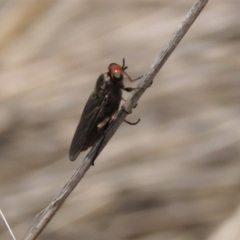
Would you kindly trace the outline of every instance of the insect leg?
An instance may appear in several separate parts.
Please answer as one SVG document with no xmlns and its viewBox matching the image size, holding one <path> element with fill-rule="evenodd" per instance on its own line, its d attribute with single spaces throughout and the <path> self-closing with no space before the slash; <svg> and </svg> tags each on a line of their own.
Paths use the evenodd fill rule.
<svg viewBox="0 0 240 240">
<path fill-rule="evenodd" d="M 105 127 L 108 122 L 110 121 L 110 117 L 105 118 L 102 122 L 100 122 L 97 126 L 98 130 L 99 130 L 104 127 Z"/>
<path fill-rule="evenodd" d="M 144 76 L 141 76 L 135 79 L 131 79 L 131 78 L 124 70 L 124 73 L 128 78 L 131 82 L 133 82 L 142 78 Z"/>
<path fill-rule="evenodd" d="M 130 125 L 135 125 L 139 123 L 140 121 L 140 117 L 136 122 L 132 122 L 134 123 L 128 121 L 124 119 L 124 121 Z M 135 108 L 137 107 L 137 103 L 134 103 L 136 104 L 132 107 Z M 123 110 L 129 114 L 131 113 L 127 112 L 123 107 Z M 125 101 L 125 100 L 124 99 L 124 101 Z"/>
<path fill-rule="evenodd" d="M 140 89 L 146 89 L 144 88 L 133 88 L 129 87 L 125 87 L 122 89 L 128 92 L 132 92 L 133 90 Z"/>
<path fill-rule="evenodd" d="M 136 102 L 135 105 L 134 104 L 133 108 L 136 108 L 138 104 Z M 125 101 L 127 101 L 123 98 L 122 96 L 122 100 Z"/>
<path fill-rule="evenodd" d="M 140 121 L 140 117 L 136 122 L 132 122 L 134 123 L 128 121 L 124 119 L 124 122 L 128 123 L 130 125 L 135 125 L 139 123 Z"/>
</svg>

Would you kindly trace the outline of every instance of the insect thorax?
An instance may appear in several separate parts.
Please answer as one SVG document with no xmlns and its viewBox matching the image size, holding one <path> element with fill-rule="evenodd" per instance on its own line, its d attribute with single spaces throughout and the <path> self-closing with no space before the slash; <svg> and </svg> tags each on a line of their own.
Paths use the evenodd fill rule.
<svg viewBox="0 0 240 240">
<path fill-rule="evenodd" d="M 112 83 L 109 75 L 107 71 L 106 73 L 101 74 L 98 79 L 96 83 L 95 90 L 94 88 L 95 93 L 99 95 L 100 96 L 104 96 L 108 93 L 111 88 Z"/>
</svg>

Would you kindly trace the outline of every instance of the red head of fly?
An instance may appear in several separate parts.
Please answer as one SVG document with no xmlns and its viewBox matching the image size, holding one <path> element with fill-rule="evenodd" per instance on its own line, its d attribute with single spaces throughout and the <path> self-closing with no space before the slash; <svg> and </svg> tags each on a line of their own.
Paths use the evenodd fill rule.
<svg viewBox="0 0 240 240">
<path fill-rule="evenodd" d="M 135 79 L 131 79 L 130 76 L 124 71 L 129 67 L 125 66 L 125 60 L 123 57 L 123 63 L 121 67 L 120 65 L 115 63 L 111 63 L 108 68 L 111 79 L 114 80 L 120 81 L 123 80 L 124 75 L 127 76 L 128 79 L 132 82 L 133 82 L 141 78 L 142 78 L 142 76 Z"/>
<path fill-rule="evenodd" d="M 121 66 L 115 63 L 111 63 L 108 68 L 109 72 L 109 74 L 112 80 L 122 81 L 121 80 L 123 79 L 124 71 Z"/>
<path fill-rule="evenodd" d="M 108 68 L 111 79 L 115 80 L 120 81 L 122 80 L 124 75 L 126 75 L 129 79 L 131 82 L 132 80 L 129 76 L 125 71 L 125 69 L 129 68 L 126 66 L 125 65 L 125 59 L 123 59 L 123 63 L 121 67 L 120 65 L 115 63 L 111 63 Z"/>
</svg>

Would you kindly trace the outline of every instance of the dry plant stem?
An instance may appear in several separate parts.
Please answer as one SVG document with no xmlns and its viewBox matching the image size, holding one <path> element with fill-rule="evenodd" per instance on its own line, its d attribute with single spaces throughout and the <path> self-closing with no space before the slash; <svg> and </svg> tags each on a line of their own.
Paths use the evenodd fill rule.
<svg viewBox="0 0 240 240">
<path fill-rule="evenodd" d="M 5 224 L 6 225 L 9 232 L 13 239 L 13 240 L 17 240 L 16 239 L 12 231 L 10 226 L 9 225 L 1 209 L 0 210 L 0 214 Z"/>
<path fill-rule="evenodd" d="M 164 48 L 163 50 L 149 69 L 145 74 L 142 81 L 138 86 L 140 88 L 145 88 L 145 89 L 135 90 L 128 99 L 123 106 L 123 107 L 119 112 L 115 121 L 110 124 L 106 130 L 104 135 L 89 152 L 81 164 L 76 170 L 72 177 L 66 184 L 60 193 L 52 202 L 43 212 L 38 218 L 36 224 L 34 220 L 34 222 L 28 231 L 23 238 L 23 240 L 35 240 L 43 230 L 56 213 L 73 190 L 74 189 L 90 167 L 92 162 L 94 161 L 105 146 L 116 131 L 125 118 L 128 113 L 130 113 L 135 104 L 140 98 L 146 89 L 148 87 L 150 86 L 154 78 L 168 58 L 181 40 L 209 0 L 197 0 L 185 18 Z"/>
</svg>

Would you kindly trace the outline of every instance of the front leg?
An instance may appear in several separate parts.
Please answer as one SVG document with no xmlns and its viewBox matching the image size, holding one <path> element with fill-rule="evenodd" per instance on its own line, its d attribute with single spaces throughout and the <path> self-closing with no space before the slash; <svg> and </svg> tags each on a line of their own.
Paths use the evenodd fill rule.
<svg viewBox="0 0 240 240">
<path fill-rule="evenodd" d="M 110 117 L 105 118 L 102 122 L 100 122 L 97 126 L 98 130 L 100 130 L 106 126 L 110 121 Z"/>
</svg>

